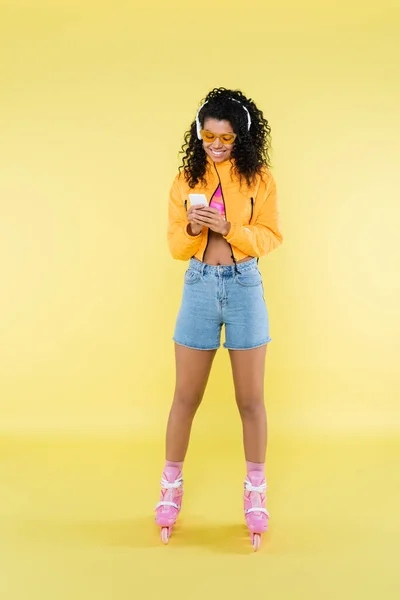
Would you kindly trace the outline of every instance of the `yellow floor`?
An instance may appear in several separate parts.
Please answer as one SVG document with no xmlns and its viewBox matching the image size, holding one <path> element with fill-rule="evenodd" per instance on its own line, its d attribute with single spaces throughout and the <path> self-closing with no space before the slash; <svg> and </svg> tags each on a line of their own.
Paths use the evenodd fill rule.
<svg viewBox="0 0 400 600">
<path fill-rule="evenodd" d="M 161 441 L 136 443 L 128 439 L 31 439 L 1 438 L 0 443 L 0 566 L 0 597 L 6 600 L 54 600 L 162 598 L 197 600 L 227 598 L 314 599 L 318 600 L 372 598 L 396 599 L 400 598 L 399 553 L 400 523 L 400 441 L 386 439 L 324 439 L 319 440 L 271 439 L 269 449 L 269 508 L 272 516 L 270 532 L 264 538 L 262 551 L 253 554 L 243 522 L 241 502 L 243 468 L 240 444 L 225 442 L 222 454 L 215 441 L 194 438 L 186 466 L 184 510 L 169 546 L 163 547 L 153 520 L 152 509 L 157 499 L 162 446 Z M 205 463 L 213 454 L 218 458 L 211 467 Z"/>
</svg>

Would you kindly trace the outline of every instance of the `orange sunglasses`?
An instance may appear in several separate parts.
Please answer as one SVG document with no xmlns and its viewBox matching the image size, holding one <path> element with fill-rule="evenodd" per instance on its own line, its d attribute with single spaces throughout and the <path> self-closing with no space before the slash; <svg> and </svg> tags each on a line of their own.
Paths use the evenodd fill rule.
<svg viewBox="0 0 400 600">
<path fill-rule="evenodd" d="M 238 134 L 233 133 L 215 134 L 207 130 L 201 130 L 200 133 L 202 138 L 204 142 L 209 143 L 213 143 L 218 137 L 223 144 L 233 144 Z"/>
</svg>

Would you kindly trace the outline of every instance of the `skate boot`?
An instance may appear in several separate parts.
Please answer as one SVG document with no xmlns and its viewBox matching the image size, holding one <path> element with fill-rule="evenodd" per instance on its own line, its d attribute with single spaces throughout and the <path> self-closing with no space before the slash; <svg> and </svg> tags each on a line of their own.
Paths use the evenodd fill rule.
<svg viewBox="0 0 400 600">
<path fill-rule="evenodd" d="M 161 487 L 160 500 L 155 509 L 156 515 L 155 520 L 157 524 L 161 529 L 161 538 L 164 544 L 168 544 L 169 539 L 171 535 L 173 527 L 181 510 L 183 491 L 183 480 L 181 471 L 175 467 L 166 467 L 161 480 Z"/>
<path fill-rule="evenodd" d="M 260 548 L 262 534 L 268 530 L 268 524 L 269 514 L 266 508 L 266 496 L 267 484 L 263 473 L 256 471 L 250 471 L 244 483 L 244 509 L 246 524 L 249 530 L 253 547 L 256 552 Z"/>
</svg>

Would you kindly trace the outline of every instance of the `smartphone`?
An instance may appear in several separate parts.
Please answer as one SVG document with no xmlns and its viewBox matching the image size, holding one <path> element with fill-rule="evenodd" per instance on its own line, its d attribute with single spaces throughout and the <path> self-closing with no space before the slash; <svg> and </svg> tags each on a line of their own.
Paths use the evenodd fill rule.
<svg viewBox="0 0 400 600">
<path fill-rule="evenodd" d="M 207 206 L 207 199 L 205 195 L 206 194 L 189 194 L 189 198 L 191 206 Z"/>
</svg>

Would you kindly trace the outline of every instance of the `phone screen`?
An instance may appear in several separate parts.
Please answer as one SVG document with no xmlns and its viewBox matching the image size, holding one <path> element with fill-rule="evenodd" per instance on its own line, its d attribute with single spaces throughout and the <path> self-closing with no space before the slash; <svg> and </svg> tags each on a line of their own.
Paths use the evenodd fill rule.
<svg viewBox="0 0 400 600">
<path fill-rule="evenodd" d="M 207 204 L 207 199 L 205 195 L 203 194 L 189 194 L 189 199 L 192 206 L 206 206 Z"/>
</svg>

